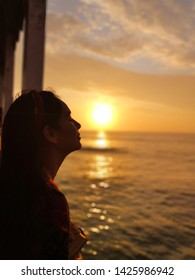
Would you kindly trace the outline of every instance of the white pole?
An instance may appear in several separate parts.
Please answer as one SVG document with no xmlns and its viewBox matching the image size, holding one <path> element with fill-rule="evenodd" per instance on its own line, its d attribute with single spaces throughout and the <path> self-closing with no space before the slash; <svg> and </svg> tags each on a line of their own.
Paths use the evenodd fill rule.
<svg viewBox="0 0 195 280">
<path fill-rule="evenodd" d="M 44 59 L 45 32 L 46 5 L 46 0 L 28 0 L 27 3 L 26 19 L 25 30 L 24 46 L 23 69 L 23 76 L 22 87 L 25 91 L 25 89 L 30 89 L 41 90 L 43 83 Z"/>
</svg>

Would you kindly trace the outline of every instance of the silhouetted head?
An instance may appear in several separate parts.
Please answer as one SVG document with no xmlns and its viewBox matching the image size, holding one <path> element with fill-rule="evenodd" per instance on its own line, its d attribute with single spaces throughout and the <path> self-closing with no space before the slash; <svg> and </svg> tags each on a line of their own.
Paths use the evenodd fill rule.
<svg viewBox="0 0 195 280">
<path fill-rule="evenodd" d="M 43 91 L 39 92 L 31 91 L 22 95 L 15 100 L 10 107 L 6 115 L 3 123 L 2 134 L 2 164 L 7 164 L 11 170 L 11 165 L 17 169 L 26 167 L 27 168 L 34 168 L 33 164 L 34 165 L 38 159 L 42 140 L 41 130 L 46 122 L 53 127 L 57 126 L 60 118 L 61 110 L 61 100 L 51 92 L 45 92 Z"/>
</svg>

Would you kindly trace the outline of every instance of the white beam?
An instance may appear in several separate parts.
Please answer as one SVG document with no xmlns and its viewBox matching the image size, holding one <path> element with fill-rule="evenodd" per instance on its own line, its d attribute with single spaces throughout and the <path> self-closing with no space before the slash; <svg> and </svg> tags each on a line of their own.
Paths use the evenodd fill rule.
<svg viewBox="0 0 195 280">
<path fill-rule="evenodd" d="M 27 3 L 26 19 L 25 30 L 24 46 L 23 69 L 23 76 L 22 87 L 25 91 L 25 89 L 32 89 L 41 90 L 43 83 L 44 59 L 45 32 L 46 5 L 46 0 L 28 0 Z"/>
</svg>

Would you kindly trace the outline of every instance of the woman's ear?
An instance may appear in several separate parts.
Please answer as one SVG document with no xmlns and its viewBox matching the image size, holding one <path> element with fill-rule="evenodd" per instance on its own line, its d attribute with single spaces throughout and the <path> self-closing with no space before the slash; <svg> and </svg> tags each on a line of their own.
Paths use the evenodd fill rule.
<svg viewBox="0 0 195 280">
<path fill-rule="evenodd" d="M 56 132 L 54 129 L 47 125 L 45 127 L 44 125 L 43 132 L 44 138 L 51 143 L 56 144 L 58 143 L 58 140 Z"/>
</svg>

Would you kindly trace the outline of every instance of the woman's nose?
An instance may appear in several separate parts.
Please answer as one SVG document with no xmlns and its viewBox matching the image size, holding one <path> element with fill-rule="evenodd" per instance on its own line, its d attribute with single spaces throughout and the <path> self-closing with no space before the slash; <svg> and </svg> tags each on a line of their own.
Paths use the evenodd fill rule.
<svg viewBox="0 0 195 280">
<path fill-rule="evenodd" d="M 73 122 L 76 128 L 79 129 L 81 128 L 81 124 L 77 122 L 77 121 L 73 119 Z"/>
</svg>

